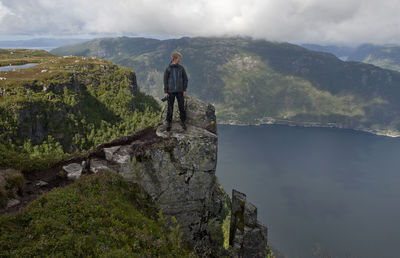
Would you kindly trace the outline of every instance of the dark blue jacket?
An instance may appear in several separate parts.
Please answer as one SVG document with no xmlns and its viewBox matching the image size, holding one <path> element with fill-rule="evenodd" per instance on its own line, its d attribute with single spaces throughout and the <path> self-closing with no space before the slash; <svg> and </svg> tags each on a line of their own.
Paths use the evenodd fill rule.
<svg viewBox="0 0 400 258">
<path fill-rule="evenodd" d="M 188 79 L 187 75 L 183 66 L 179 64 L 170 64 L 166 69 L 164 75 L 164 93 L 181 92 L 186 91 L 188 83 Z"/>
</svg>

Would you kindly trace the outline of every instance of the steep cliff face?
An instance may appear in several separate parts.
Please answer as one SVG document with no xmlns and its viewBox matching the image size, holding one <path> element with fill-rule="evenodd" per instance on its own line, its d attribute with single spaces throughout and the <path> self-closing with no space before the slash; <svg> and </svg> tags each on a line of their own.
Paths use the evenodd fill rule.
<svg viewBox="0 0 400 258">
<path fill-rule="evenodd" d="M 161 124 L 156 130 L 148 129 L 134 139 L 117 140 L 105 146 L 100 146 L 89 156 L 88 165 L 91 171 L 95 173 L 105 170 L 111 170 L 120 174 L 128 180 L 139 184 L 150 195 L 157 206 L 162 209 L 164 216 L 171 221 L 174 217 L 180 225 L 180 229 L 185 239 L 189 241 L 198 253 L 210 255 L 214 252 L 213 247 L 222 246 L 222 233 L 221 229 L 223 201 L 225 198 L 217 184 L 215 173 L 217 158 L 217 137 L 215 127 L 215 112 L 212 105 L 193 98 L 186 98 L 186 105 L 188 118 L 186 131 L 182 130 L 178 124 L 174 122 L 170 133 L 165 131 L 165 126 Z"/>
<path fill-rule="evenodd" d="M 9 54 L 5 56 L 0 53 L 0 62 L 6 60 L 12 63 L 36 62 L 36 65 L 25 69 L 18 68 L 8 71 L 0 71 L 0 77 L 6 79 L 0 81 L 0 166 L 17 168 L 23 171 L 38 170 L 42 169 L 43 165 L 31 166 L 35 161 L 46 159 L 46 155 L 60 160 L 68 153 L 86 151 L 103 142 L 107 142 L 121 135 L 129 135 L 141 128 L 157 125 L 161 109 L 155 99 L 142 93 L 137 86 L 135 72 L 131 69 L 120 67 L 110 62 L 96 58 L 87 58 L 67 56 L 59 57 L 40 52 L 17 50 L 4 50 Z M 19 165 L 11 160 L 15 156 L 24 161 Z M 40 57 L 22 58 L 26 55 L 40 55 Z"/>
<path fill-rule="evenodd" d="M 85 125 L 82 120 L 98 123 L 99 119 L 110 122 L 119 120 L 121 116 L 110 107 L 118 94 L 124 94 L 132 97 L 120 105 L 129 110 L 135 110 L 134 96 L 138 94 L 135 73 L 128 70 L 124 70 L 113 64 L 104 62 L 95 63 L 91 61 L 72 58 L 66 58 L 67 60 L 72 59 L 79 61 L 73 68 L 68 68 L 68 72 L 62 73 L 58 72 L 54 75 L 37 80 L 27 81 L 21 83 L 17 81 L 4 86 L 0 91 L 0 96 L 9 99 L 5 103 L 10 114 L 11 122 L 17 129 L 5 136 L 11 139 L 29 139 L 33 145 L 39 144 L 46 140 L 47 136 L 51 136 L 60 141 L 66 151 L 71 152 L 80 149 L 76 146 L 78 142 L 73 140 L 74 135 L 80 133 Z M 113 84 L 115 96 L 108 93 L 112 90 L 107 88 L 107 84 Z M 57 62 L 61 63 L 60 58 L 56 58 Z M 109 94 L 107 100 L 105 94 Z"/>
</svg>

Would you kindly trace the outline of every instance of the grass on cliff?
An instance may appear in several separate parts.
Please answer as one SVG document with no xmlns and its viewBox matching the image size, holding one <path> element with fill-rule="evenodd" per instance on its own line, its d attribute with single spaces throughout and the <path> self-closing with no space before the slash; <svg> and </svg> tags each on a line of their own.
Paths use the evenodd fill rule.
<svg viewBox="0 0 400 258">
<path fill-rule="evenodd" d="M 166 224 L 160 214 L 158 218 L 154 216 L 157 212 L 144 193 L 138 186 L 128 182 L 118 175 L 111 172 L 105 172 L 80 178 L 74 184 L 61 189 L 56 189 L 41 196 L 23 210 L 13 215 L 5 215 L 0 218 L 0 257 L 100 257 L 191 257 L 190 251 L 185 248 L 180 235 L 174 227 L 167 231 Z"/>
<path fill-rule="evenodd" d="M 96 58 L 74 57 L 58 57 L 44 51 L 31 51 L 3 50 L 7 53 L 0 54 L 0 60 L 19 60 L 27 55 L 26 51 L 33 56 L 37 56 L 41 58 L 38 65 L 30 68 L 4 72 L 0 72 L 0 76 L 7 79 L 0 81 L 0 167 L 12 167 L 25 171 L 37 170 L 45 168 L 74 152 L 84 152 L 101 143 L 106 142 L 123 135 L 130 135 L 140 129 L 158 124 L 160 113 L 160 106 L 154 98 L 141 92 L 136 87 L 135 73 L 130 69 L 118 66 L 110 62 Z"/>
</svg>

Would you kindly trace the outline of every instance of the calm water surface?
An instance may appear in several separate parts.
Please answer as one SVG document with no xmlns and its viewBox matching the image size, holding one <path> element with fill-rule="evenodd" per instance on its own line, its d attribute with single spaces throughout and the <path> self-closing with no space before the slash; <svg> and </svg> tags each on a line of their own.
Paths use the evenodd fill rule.
<svg viewBox="0 0 400 258">
<path fill-rule="evenodd" d="M 0 67 L 0 71 L 10 71 L 14 69 L 24 69 L 32 67 L 38 65 L 37 63 L 27 63 L 29 64 L 19 65 L 3 66 Z"/>
<path fill-rule="evenodd" d="M 269 227 L 269 243 L 288 257 L 319 257 L 312 255 L 318 250 L 323 254 L 335 257 L 399 257 L 400 223 L 400 139 L 374 135 L 350 130 L 323 128 L 305 128 L 274 125 L 256 126 L 238 126 L 218 125 L 219 141 L 217 175 L 224 189 L 230 194 L 234 188 L 247 194 L 247 199 L 258 207 L 258 218 Z"/>
</svg>

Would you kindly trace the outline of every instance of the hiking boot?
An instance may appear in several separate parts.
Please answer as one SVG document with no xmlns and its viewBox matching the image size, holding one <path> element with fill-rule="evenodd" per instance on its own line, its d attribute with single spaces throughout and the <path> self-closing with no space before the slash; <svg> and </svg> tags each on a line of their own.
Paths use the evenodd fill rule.
<svg viewBox="0 0 400 258">
<path fill-rule="evenodd" d="M 187 128 L 184 122 L 183 123 L 182 120 L 180 124 L 183 130 L 186 130 Z"/>
<path fill-rule="evenodd" d="M 171 130 L 171 122 L 167 122 L 167 125 L 166 130 L 169 131 Z"/>
</svg>

